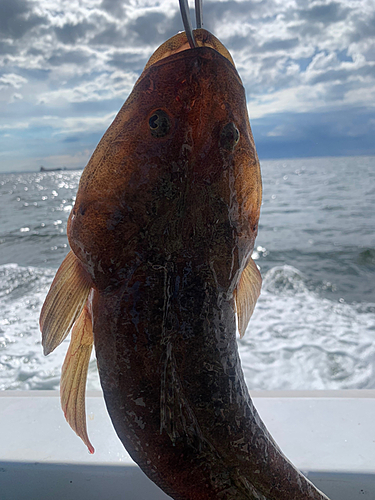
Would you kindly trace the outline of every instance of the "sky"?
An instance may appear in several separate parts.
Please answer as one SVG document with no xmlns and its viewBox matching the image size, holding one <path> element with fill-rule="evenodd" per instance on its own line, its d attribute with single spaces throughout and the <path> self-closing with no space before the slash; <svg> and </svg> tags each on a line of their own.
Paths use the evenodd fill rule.
<svg viewBox="0 0 375 500">
<path fill-rule="evenodd" d="M 126 99 L 148 58 L 158 46 L 183 28 L 177 0 L 0 0 L 0 172 L 39 170 L 41 165 L 47 168 L 83 168 L 103 134 Z M 375 2 L 371 0 L 217 0 L 213 1 L 203 0 L 204 26 L 222 41 L 231 53 L 245 87 L 251 124 L 260 159 L 321 156 L 375 155 Z"/>
</svg>

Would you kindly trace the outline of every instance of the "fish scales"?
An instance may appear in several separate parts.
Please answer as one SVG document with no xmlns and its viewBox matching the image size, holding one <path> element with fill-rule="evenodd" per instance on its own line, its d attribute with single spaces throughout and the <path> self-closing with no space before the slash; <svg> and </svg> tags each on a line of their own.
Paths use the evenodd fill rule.
<svg viewBox="0 0 375 500">
<path fill-rule="evenodd" d="M 56 334 L 57 325 L 70 325 L 76 318 L 77 310 L 86 304 L 77 323 L 85 326 L 84 334 L 73 329 L 72 345 L 63 368 L 62 404 L 69 423 L 93 452 L 87 435 L 84 414 L 85 363 L 93 341 L 105 401 L 116 432 L 132 457 L 150 478 L 175 500 L 313 500 L 327 499 L 283 455 L 256 412 L 245 384 L 236 342 L 236 329 L 243 335 L 260 291 L 261 276 L 251 256 L 257 233 L 262 191 L 259 163 L 246 109 L 245 91 L 230 55 L 217 39 L 204 29 L 194 31 L 198 48 L 190 49 L 184 32 L 166 42 L 154 53 L 125 104 L 100 142 L 82 175 L 76 200 L 67 226 L 71 251 L 59 269 L 49 295 L 72 297 L 72 314 L 65 307 L 63 322 L 47 298 L 40 320 L 46 353 L 52 351 L 68 333 L 68 326 Z M 71 292 L 78 283 L 83 283 L 80 298 Z M 74 354 L 84 338 L 82 361 Z M 72 259 L 75 263 L 76 278 L 71 278 Z"/>
</svg>

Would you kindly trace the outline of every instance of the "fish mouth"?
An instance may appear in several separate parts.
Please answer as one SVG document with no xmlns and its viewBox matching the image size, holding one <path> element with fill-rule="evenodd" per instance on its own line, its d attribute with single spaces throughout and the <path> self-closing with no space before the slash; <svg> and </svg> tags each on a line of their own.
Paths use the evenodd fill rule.
<svg viewBox="0 0 375 500">
<path fill-rule="evenodd" d="M 146 66 L 136 83 L 138 84 L 149 75 L 152 70 L 158 68 L 172 64 L 177 64 L 182 61 L 186 62 L 190 69 L 188 70 L 192 76 L 198 74 L 200 71 L 203 61 L 217 63 L 218 66 L 224 66 L 228 72 L 232 74 L 243 89 L 243 84 L 232 60 L 228 58 L 213 47 L 209 46 L 199 46 L 191 49 L 187 42 L 182 50 L 177 50 L 162 57 L 151 64 Z"/>
<path fill-rule="evenodd" d="M 171 56 L 181 55 L 177 59 L 186 57 L 185 51 L 189 51 L 194 53 L 201 52 L 204 48 L 212 50 L 220 55 L 229 62 L 231 66 L 235 69 L 235 64 L 230 54 L 223 44 L 211 33 L 204 29 L 200 28 L 193 31 L 197 47 L 193 49 L 190 46 L 185 32 L 180 32 L 165 42 L 156 50 L 147 63 L 138 81 L 139 81 L 143 78 L 144 74 L 149 68 L 166 59 L 169 61 Z"/>
</svg>

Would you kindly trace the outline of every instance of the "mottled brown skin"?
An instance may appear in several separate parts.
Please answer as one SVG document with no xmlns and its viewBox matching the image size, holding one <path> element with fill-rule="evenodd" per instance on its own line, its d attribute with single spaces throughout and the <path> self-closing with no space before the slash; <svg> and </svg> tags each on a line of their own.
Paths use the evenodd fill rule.
<svg viewBox="0 0 375 500">
<path fill-rule="evenodd" d="M 69 221 L 68 234 L 73 251 L 87 265 L 96 285 L 102 291 L 119 285 L 138 259 L 145 260 L 144 255 L 154 264 L 163 264 L 167 256 L 179 256 L 184 260 L 195 256 L 213 266 L 220 284 L 225 292 L 232 293 L 237 283 L 238 273 L 246 263 L 254 245 L 261 201 L 261 185 L 259 165 L 247 115 L 244 91 L 237 73 L 231 64 L 212 49 L 202 48 L 191 51 L 178 53 L 149 68 L 132 93 L 99 145 L 83 174 L 76 202 Z M 172 130 L 166 137 L 155 138 L 150 135 L 149 118 L 157 109 L 164 109 L 171 118 Z M 233 152 L 220 148 L 220 131 L 228 122 L 234 122 L 240 132 L 240 140 Z"/>
<path fill-rule="evenodd" d="M 261 182 L 259 165 L 246 111 L 245 93 L 238 75 L 230 61 L 211 48 L 202 47 L 170 55 L 147 68 L 117 117 L 103 138 L 83 174 L 68 229 L 70 245 L 92 278 L 94 286 L 92 308 L 94 339 L 100 377 L 108 410 L 119 437 L 133 458 L 151 479 L 176 500 L 240 500 L 244 499 L 301 500 L 325 498 L 286 460 L 268 433 L 254 408 L 245 384 L 237 350 L 234 295 L 241 273 L 251 254 L 256 236 L 261 199 Z M 165 137 L 152 137 L 148 120 L 156 109 L 165 110 L 173 125 Z M 240 133 L 239 143 L 232 146 L 221 139 L 222 129 L 229 123 L 234 123 Z"/>
</svg>

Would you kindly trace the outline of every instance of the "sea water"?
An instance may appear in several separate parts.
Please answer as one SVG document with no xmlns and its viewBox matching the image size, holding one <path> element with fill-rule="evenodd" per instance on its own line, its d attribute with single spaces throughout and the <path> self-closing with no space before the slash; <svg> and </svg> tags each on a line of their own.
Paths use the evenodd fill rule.
<svg viewBox="0 0 375 500">
<path fill-rule="evenodd" d="M 264 195 L 258 236 L 253 256 L 263 275 L 263 290 L 245 335 L 238 344 L 248 389 L 320 389 L 375 388 L 375 157 L 352 157 L 348 158 L 318 158 L 272 161 L 262 161 Z M 62 365 L 69 339 L 47 357 L 43 357 L 38 322 L 40 310 L 56 270 L 69 250 L 66 234 L 67 219 L 74 202 L 81 171 L 0 174 L 0 389 L 57 389 Z M 91 359 L 89 368 L 88 389 L 99 388 L 95 359 Z"/>
</svg>

